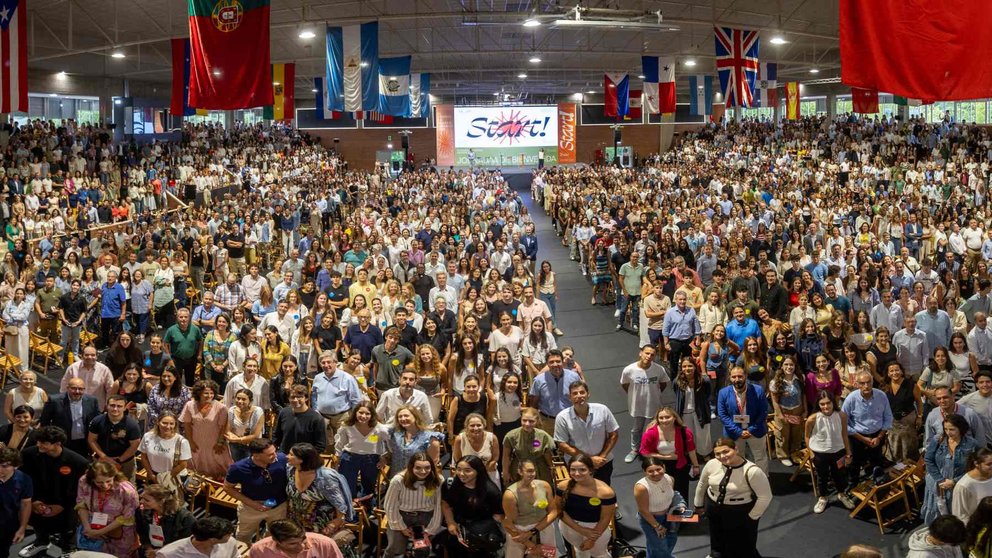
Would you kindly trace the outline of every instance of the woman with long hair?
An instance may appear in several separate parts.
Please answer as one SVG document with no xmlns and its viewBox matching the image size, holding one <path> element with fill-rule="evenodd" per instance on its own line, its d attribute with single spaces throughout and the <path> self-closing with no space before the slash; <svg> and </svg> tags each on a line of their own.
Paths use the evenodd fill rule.
<svg viewBox="0 0 992 558">
<path fill-rule="evenodd" d="M 408 541 L 425 534 L 431 537 L 441 532 L 444 515 L 442 511 L 442 478 L 435 460 L 425 452 L 414 452 L 402 467 L 390 470 L 398 471 L 389 482 L 383 506 L 389 528 L 387 532 L 388 544 L 384 557 L 393 558 L 404 556 L 406 552 Z"/>
<path fill-rule="evenodd" d="M 761 337 L 747 337 L 744 341 L 741 355 L 737 361 L 737 365 L 741 366 L 745 371 L 748 382 L 759 385 L 766 391 L 770 374 L 768 373 L 767 360 L 767 353 L 762 348 L 763 341 Z"/>
<path fill-rule="evenodd" d="M 307 379 L 299 367 L 295 358 L 291 355 L 286 355 L 279 367 L 279 373 L 269 381 L 269 399 L 272 405 L 272 410 L 277 413 L 281 410 L 290 406 L 290 398 L 293 387 L 300 385 L 304 386 L 308 385 Z"/>
<path fill-rule="evenodd" d="M 362 402 L 355 407 L 335 434 L 335 451 L 340 457 L 339 471 L 349 484 L 353 497 L 368 496 L 375 494 L 380 456 L 385 453 L 389 436 L 388 428 L 377 421 L 374 407 L 369 402 Z M 359 487 L 359 478 L 361 478 L 361 487 Z"/>
<path fill-rule="evenodd" d="M 874 343 L 868 350 L 866 354 L 866 359 L 872 368 L 872 374 L 875 381 L 878 385 L 884 384 L 887 371 L 890 363 L 897 360 L 897 350 L 895 346 L 891 344 L 891 332 L 885 326 L 881 326 L 876 329 L 874 337 Z"/>
<path fill-rule="evenodd" d="M 402 470 L 410 458 L 418 452 L 425 452 L 436 463 L 440 462 L 441 445 L 444 440 L 444 434 L 427 429 L 427 425 L 424 418 L 416 407 L 409 405 L 403 405 L 397 409 L 394 415 L 394 426 L 389 432 L 387 451 L 382 454 L 381 462 L 390 464 L 391 470 Z"/>
<path fill-rule="evenodd" d="M 964 546 L 969 552 L 969 558 L 992 558 L 992 496 L 987 496 L 980 501 L 976 509 L 967 522 L 967 538 Z"/>
<path fill-rule="evenodd" d="M 534 555 L 539 550 L 555 547 L 554 525 L 559 513 L 552 487 L 548 482 L 537 478 L 537 468 L 531 460 L 520 460 L 517 470 L 518 481 L 509 486 L 503 493 L 503 526 L 506 532 L 506 558 L 521 558 Z"/>
<path fill-rule="evenodd" d="M 230 330 L 230 318 L 226 313 L 222 313 L 215 318 L 215 327 L 209 332 L 205 334 L 202 349 L 202 371 L 214 382 L 219 386 L 219 390 L 223 391 L 229 377 L 230 366 L 228 361 L 231 347 L 236 343 L 237 337 Z"/>
<path fill-rule="evenodd" d="M 537 468 L 537 478 L 549 482 L 553 480 L 552 469 L 552 453 L 555 447 L 555 443 L 550 433 L 538 428 L 540 417 L 537 409 L 527 407 L 521 409 L 521 426 L 508 432 L 502 442 L 502 476 L 504 485 L 508 485 L 513 482 L 519 480 L 518 466 L 521 460 L 531 460 Z"/>
<path fill-rule="evenodd" d="M 992 450 L 981 446 L 969 456 L 967 464 L 967 471 L 955 485 L 953 489 L 951 513 L 966 522 L 975 515 L 983 500 L 992 496 Z"/>
<path fill-rule="evenodd" d="M 227 360 L 228 364 L 227 377 L 232 378 L 243 371 L 245 361 L 249 358 L 260 359 L 262 350 L 257 340 L 257 330 L 252 324 L 244 324 L 239 331 L 236 339 L 230 346 L 228 351 Z"/>
<path fill-rule="evenodd" d="M 892 426 L 886 438 L 885 454 L 888 459 L 898 462 L 918 458 L 920 443 L 918 430 L 922 427 L 924 419 L 922 393 L 919 385 L 907 379 L 901 364 L 897 360 L 889 363 L 888 368 L 885 372 L 887 380 L 882 389 L 886 396 L 893 418 Z"/>
<path fill-rule="evenodd" d="M 552 316 L 550 328 L 555 336 L 561 336 L 565 333 L 558 327 L 558 323 L 556 311 L 556 303 L 559 298 L 556 276 L 549 261 L 545 260 L 541 262 L 540 269 L 537 280 L 539 298 L 546 303 Z"/>
<path fill-rule="evenodd" d="M 581 455 L 572 459 L 569 464 L 570 479 L 558 482 L 557 489 L 559 496 L 558 506 L 561 510 L 560 523 L 563 538 L 575 548 L 577 558 L 606 558 L 610 556 L 608 545 L 611 535 L 609 526 L 615 515 L 617 504 L 616 494 L 611 486 L 593 477 L 594 466 L 591 458 L 585 455 Z"/>
<path fill-rule="evenodd" d="M 805 373 L 805 387 L 804 391 L 807 401 L 807 408 L 813 408 L 815 405 L 814 397 L 822 390 L 830 391 L 836 397 L 840 397 L 843 390 L 843 386 L 838 372 L 834 366 L 828 354 L 822 352 L 814 356 L 813 361 L 813 368 Z"/>
<path fill-rule="evenodd" d="M 920 515 L 925 524 L 930 525 L 938 516 L 950 513 L 954 486 L 967 471 L 968 457 L 981 446 L 969 433 L 969 424 L 962 415 L 951 414 L 944 417 L 942 434 L 931 439 L 925 448 L 924 459 L 926 466 L 925 489 L 923 503 L 920 510 Z"/>
<path fill-rule="evenodd" d="M 800 372 L 804 374 L 815 369 L 815 362 L 817 355 L 825 353 L 825 343 L 823 337 L 817 330 L 814 320 L 810 319 L 804 319 L 799 327 L 798 336 L 796 340 L 796 350 Z"/>
<path fill-rule="evenodd" d="M 709 455 L 712 450 L 712 436 L 710 430 L 712 411 L 710 400 L 712 383 L 700 373 L 699 369 L 691 358 L 685 356 L 679 366 L 679 372 L 674 382 L 675 394 L 675 410 L 686 427 L 692 432 L 697 454 L 704 456 Z"/>
<path fill-rule="evenodd" d="M 76 510 L 80 523 L 80 534 L 87 539 L 95 541 L 103 541 L 101 551 L 119 558 L 129 558 L 137 543 L 135 528 L 135 517 L 139 504 L 139 496 L 133 485 L 127 480 L 126 476 L 113 465 L 103 461 L 98 461 L 91 464 L 78 484 Z"/>
<path fill-rule="evenodd" d="M 237 461 L 250 457 L 249 445 L 252 441 L 261 437 L 264 425 L 264 411 L 258 406 L 254 404 L 254 394 L 251 389 L 241 388 L 235 392 L 233 405 L 228 408 L 228 413 L 225 436 L 232 460 Z"/>
<path fill-rule="evenodd" d="M 177 372 L 175 368 L 170 366 L 163 370 L 157 384 L 153 386 L 148 398 L 148 424 L 150 428 L 156 425 L 160 416 L 166 412 L 176 415 L 182 412 L 186 404 L 192 398 L 189 389 L 183 384 L 181 376 Z"/>
<path fill-rule="evenodd" d="M 347 547 L 354 538 L 344 525 L 353 513 L 351 501 L 343 501 L 342 492 L 338 484 L 337 472 L 325 466 L 318 450 L 309 443 L 296 443 L 287 454 L 287 518 L 296 522 L 307 531 L 330 537 L 339 545 Z"/>
<path fill-rule="evenodd" d="M 858 346 L 853 343 L 847 343 L 844 347 L 840 357 L 837 362 L 837 366 L 843 388 L 841 395 L 841 399 L 845 398 L 850 393 L 859 389 L 856 382 L 856 378 L 861 369 L 869 366 Z"/>
<path fill-rule="evenodd" d="M 814 513 L 822 513 L 828 505 L 829 482 L 832 477 L 838 498 L 845 507 L 852 510 L 854 502 L 847 494 L 848 482 L 848 475 L 842 470 L 841 465 L 849 464 L 852 455 L 848 435 L 848 416 L 837 407 L 835 396 L 828 391 L 820 391 L 816 397 L 816 408 L 804 422 L 804 434 L 807 446 L 813 453 L 813 463 L 816 473 L 818 499 L 813 509 Z"/>
<path fill-rule="evenodd" d="M 506 348 L 515 367 L 520 368 L 522 364 L 520 347 L 524 339 L 525 335 L 520 327 L 514 324 L 515 321 L 509 312 L 504 311 L 499 314 L 498 318 L 499 328 L 493 330 L 490 336 L 489 349 L 491 359 L 500 348 Z"/>
<path fill-rule="evenodd" d="M 478 457 L 484 462 L 488 475 L 495 485 L 499 487 L 499 475 L 497 470 L 500 458 L 499 454 L 500 444 L 495 434 L 487 429 L 487 421 L 485 417 L 476 413 L 472 413 L 465 418 L 465 429 L 459 434 L 454 437 L 451 443 L 452 451 L 452 460 L 457 462 L 464 456 L 474 455 Z"/>
<path fill-rule="evenodd" d="M 670 407 L 663 407 L 657 411 L 654 419 L 647 427 L 642 437 L 639 453 L 643 457 L 655 457 L 666 462 L 666 469 L 675 479 L 675 490 L 688 493 L 690 476 L 696 476 L 700 469 L 695 441 L 693 432 L 685 426 L 680 415 Z"/>
<path fill-rule="evenodd" d="M 442 405 L 442 389 L 447 381 L 447 373 L 443 362 L 436 348 L 428 344 L 417 346 L 415 360 L 408 365 L 407 369 L 416 372 L 418 379 L 417 387 L 427 395 L 433 417 L 439 417 Z"/>
<path fill-rule="evenodd" d="M 178 432 L 179 422 L 175 414 L 170 411 L 164 411 L 154 422 L 148 421 L 152 428 L 143 435 L 139 448 L 142 465 L 147 474 L 146 485 L 162 484 L 175 494 L 180 495 L 181 477 L 186 474 L 187 465 L 193 454 L 188 440 Z"/>
<path fill-rule="evenodd" d="M 136 340 L 138 345 L 143 343 L 145 334 L 149 331 L 150 319 L 151 313 L 152 297 L 154 289 L 151 283 L 145 279 L 144 274 L 140 269 L 136 269 L 133 276 L 130 292 L 131 296 L 131 308 L 137 336 Z"/>
<path fill-rule="evenodd" d="M 964 333 L 955 331 L 950 338 L 948 356 L 955 373 L 960 380 L 961 387 L 959 392 L 962 396 L 974 392 L 976 388 L 976 376 L 979 371 L 978 363 L 974 352 L 970 351 L 967 339 Z"/>
<path fill-rule="evenodd" d="M 550 351 L 558 348 L 555 338 L 551 333 L 545 330 L 545 320 L 541 317 L 537 317 L 532 320 L 529 333 L 525 334 L 520 343 L 520 353 L 523 365 L 522 370 L 528 377 L 528 385 L 532 382 L 534 377 L 543 369 Z"/>
<path fill-rule="evenodd" d="M 464 379 L 471 375 L 479 376 L 482 371 L 484 362 L 484 355 L 480 349 L 479 343 L 470 337 L 461 337 L 457 342 L 455 351 L 449 359 L 446 390 L 451 395 L 460 395 L 464 390 Z M 486 376 L 487 388 L 491 390 L 488 373 Z"/>
<path fill-rule="evenodd" d="M 525 397 L 522 387 L 522 381 L 518 374 L 511 372 L 504 376 L 500 385 L 499 393 L 495 393 L 490 390 L 486 392 L 492 403 L 489 408 L 493 430 L 501 448 L 506 434 L 521 426 L 521 413 Z"/>
<path fill-rule="evenodd" d="M 503 545 L 504 540 L 499 524 L 503 519 L 502 495 L 497 485 L 490 480 L 485 462 L 475 454 L 462 457 L 455 462 L 453 479 L 442 486 L 442 509 L 450 536 L 446 545 L 451 556 L 458 556 L 468 552 L 478 553 L 482 557 L 491 558 Z M 497 543 L 498 547 L 477 544 L 480 538 L 492 543 Z M 498 540 L 491 535 L 500 534 Z"/>
<path fill-rule="evenodd" d="M 928 365 L 923 371 L 917 382 L 925 399 L 924 404 L 924 416 L 928 415 L 930 411 L 937 406 L 936 397 L 937 388 L 944 387 L 949 388 L 953 396 L 958 396 L 961 390 L 961 384 L 950 358 L 948 349 L 942 346 L 938 346 L 933 349 L 933 354 Z"/>
<path fill-rule="evenodd" d="M 787 355 L 782 361 L 780 369 L 770 384 L 769 389 L 774 412 L 774 420 L 777 427 L 776 438 L 776 456 L 786 468 L 792 466 L 791 455 L 801 449 L 803 440 L 803 429 L 802 425 L 807 415 L 806 399 L 803 395 L 804 381 L 797 371 L 796 359 Z"/>
<path fill-rule="evenodd" d="M 4 326 L 4 346 L 10 355 L 20 360 L 20 374 L 28 371 L 30 362 L 29 347 L 29 335 L 28 320 L 33 310 L 32 305 L 26 299 L 26 290 L 22 287 L 16 287 L 13 298 L 3 306 L 2 315 Z"/>
<path fill-rule="evenodd" d="M 726 337 L 726 329 L 724 324 L 718 324 L 713 329 L 707 341 L 702 344 L 699 351 L 700 367 L 705 370 L 709 380 L 716 386 L 712 391 L 712 404 L 716 403 L 716 393 L 726 385 L 726 379 L 730 361 L 730 355 L 737 352 L 737 346 Z"/>
<path fill-rule="evenodd" d="M 219 388 L 216 382 L 209 380 L 198 380 L 191 390 L 192 398 L 184 407 L 179 417 L 182 424 L 185 437 L 189 440 L 192 453 L 191 468 L 202 475 L 214 478 L 222 478 L 232 462 L 225 435 L 227 431 L 228 409 L 224 404 L 216 400 Z"/>
<path fill-rule="evenodd" d="M 641 467 L 645 475 L 634 484 L 634 496 L 638 512 L 638 520 L 645 537 L 647 558 L 672 558 L 678 535 L 677 525 L 670 523 L 667 518 L 669 514 L 680 515 L 686 510 L 686 504 L 683 495 L 675 490 L 673 478 L 666 474 L 665 461 L 654 457 L 642 459 Z"/>
<path fill-rule="evenodd" d="M 489 411 L 490 402 L 488 393 L 484 392 L 480 380 L 476 375 L 465 379 L 464 383 L 465 391 L 457 397 L 453 397 L 449 405 L 447 412 L 448 435 L 453 437 L 460 433 L 464 426 L 464 422 L 468 415 L 476 413 L 484 417 L 490 416 Z"/>
<path fill-rule="evenodd" d="M 270 325 L 265 328 L 263 340 L 261 342 L 261 363 L 260 374 L 267 380 L 271 380 L 277 376 L 280 372 L 280 368 L 286 357 L 291 356 L 290 346 L 281 338 L 278 328 L 274 325 Z"/>
<path fill-rule="evenodd" d="M 171 543 L 190 536 L 195 518 L 186 506 L 184 501 L 165 487 L 158 485 L 149 485 L 144 488 L 139 497 L 139 510 L 135 517 L 135 528 L 139 541 L 138 555 L 142 558 L 150 557 L 157 550 Z"/>
</svg>

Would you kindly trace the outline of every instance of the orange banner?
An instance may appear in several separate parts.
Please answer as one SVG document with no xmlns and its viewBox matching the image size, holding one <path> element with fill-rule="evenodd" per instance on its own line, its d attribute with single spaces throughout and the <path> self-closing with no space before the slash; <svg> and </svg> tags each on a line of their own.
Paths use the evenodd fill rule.
<svg viewBox="0 0 992 558">
<path fill-rule="evenodd" d="M 577 108 L 575 103 L 560 103 L 558 106 L 558 164 L 576 163 L 577 125 L 576 110 Z"/>
<path fill-rule="evenodd" d="M 436 149 L 437 153 L 436 157 L 438 166 L 453 166 L 455 162 L 454 129 L 454 116 L 453 105 L 435 105 L 435 112 L 436 142 Z"/>
<path fill-rule="evenodd" d="M 800 115 L 800 107 L 799 82 L 787 82 L 785 86 L 786 92 L 786 119 L 793 120 L 799 119 Z"/>
</svg>

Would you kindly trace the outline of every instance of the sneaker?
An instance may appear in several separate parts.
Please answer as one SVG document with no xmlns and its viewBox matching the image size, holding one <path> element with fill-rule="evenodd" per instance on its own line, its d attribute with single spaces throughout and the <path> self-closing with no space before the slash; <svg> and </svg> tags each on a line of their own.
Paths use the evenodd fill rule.
<svg viewBox="0 0 992 558">
<path fill-rule="evenodd" d="M 25 547 L 19 551 L 18 555 L 22 558 L 30 558 L 37 555 L 43 553 L 47 553 L 49 549 L 50 545 L 48 544 L 40 545 L 42 544 L 32 544 Z"/>
<path fill-rule="evenodd" d="M 823 497 L 819 497 L 817 501 L 813 508 L 813 513 L 819 514 L 824 512 L 828 504 L 827 498 Z"/>
<path fill-rule="evenodd" d="M 621 330 L 623 326 L 621 324 L 617 324 L 615 328 L 616 331 L 620 331 Z"/>
<path fill-rule="evenodd" d="M 587 277 L 588 273 L 586 269 L 582 269 L 582 275 Z"/>
<path fill-rule="evenodd" d="M 619 309 L 617 309 L 614 314 L 614 318 L 619 318 L 621 313 Z"/>
<path fill-rule="evenodd" d="M 636 460 L 638 456 L 638 452 L 633 450 L 632 450 L 625 456 L 624 461 L 626 463 L 632 463 Z"/>
<path fill-rule="evenodd" d="M 840 493 L 837 497 L 844 507 L 850 510 L 852 510 L 856 507 L 856 503 L 850 495 L 846 493 Z"/>
<path fill-rule="evenodd" d="M 556 336 L 562 336 L 565 334 L 564 333 L 561 329 L 557 328 L 556 327 L 553 331 L 553 334 Z"/>
<path fill-rule="evenodd" d="M 622 520 L 622 515 L 621 511 L 619 507 L 618 506 L 615 512 L 615 520 L 618 521 Z"/>
<path fill-rule="evenodd" d="M 596 305 L 597 303 L 596 298 L 594 297 L 592 297 L 591 301 L 591 305 Z"/>
<path fill-rule="evenodd" d="M 795 464 L 789 459 L 781 459 L 781 464 L 786 467 L 791 467 Z"/>
<path fill-rule="evenodd" d="M 637 325 L 633 325 L 632 328 L 634 332 L 638 332 L 639 330 L 639 326 Z"/>
</svg>

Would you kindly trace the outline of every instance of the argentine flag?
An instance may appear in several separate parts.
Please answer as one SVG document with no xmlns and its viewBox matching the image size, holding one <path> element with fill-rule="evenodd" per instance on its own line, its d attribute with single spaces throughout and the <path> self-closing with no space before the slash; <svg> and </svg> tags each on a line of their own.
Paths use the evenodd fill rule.
<svg viewBox="0 0 992 558">
<path fill-rule="evenodd" d="M 410 71 L 412 56 L 405 56 L 379 59 L 378 84 L 379 95 L 378 107 L 377 111 L 383 114 L 401 117 L 406 117 L 410 115 Z"/>
<path fill-rule="evenodd" d="M 378 45 L 378 21 L 341 27 L 327 26 L 326 31 L 326 79 L 328 103 L 327 110 L 351 112 L 375 110 L 378 102 L 378 87 L 377 70 L 379 66 Z"/>
</svg>

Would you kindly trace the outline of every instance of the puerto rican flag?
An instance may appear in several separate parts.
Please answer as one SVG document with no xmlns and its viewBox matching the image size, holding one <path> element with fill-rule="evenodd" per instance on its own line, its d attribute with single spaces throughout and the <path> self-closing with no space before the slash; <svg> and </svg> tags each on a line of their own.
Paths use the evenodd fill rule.
<svg viewBox="0 0 992 558">
<path fill-rule="evenodd" d="M 759 65 L 759 33 L 755 31 L 720 27 L 715 27 L 715 51 L 717 68 L 726 106 L 750 107 L 754 105 L 754 91 Z"/>
<path fill-rule="evenodd" d="M 27 61 L 27 27 L 26 0 L 0 0 L 0 52 L 2 56 L 0 70 L 0 113 L 28 112 Z"/>
</svg>

